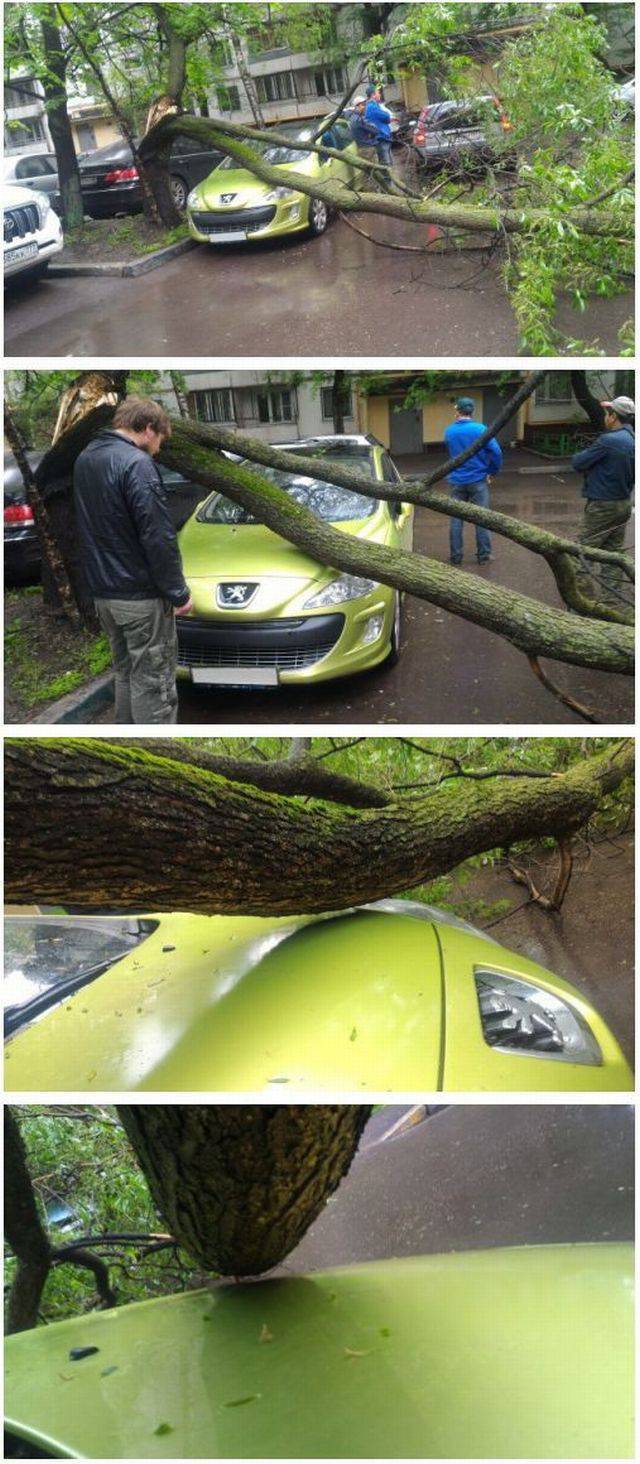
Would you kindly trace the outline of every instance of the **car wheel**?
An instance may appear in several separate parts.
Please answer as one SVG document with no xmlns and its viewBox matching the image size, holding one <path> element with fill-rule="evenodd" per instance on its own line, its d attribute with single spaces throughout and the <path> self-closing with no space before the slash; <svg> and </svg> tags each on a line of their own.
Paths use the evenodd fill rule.
<svg viewBox="0 0 640 1464">
<path fill-rule="evenodd" d="M 309 228 L 310 232 L 314 237 L 323 234 L 326 230 L 329 220 L 329 212 L 328 207 L 324 201 L 320 199 L 315 198 L 310 200 L 309 215 Z"/>
<path fill-rule="evenodd" d="M 402 617 L 401 593 L 396 591 L 394 599 L 393 621 L 392 624 L 390 642 L 390 650 L 385 665 L 390 668 L 396 665 L 400 659 L 401 651 Z"/>
<path fill-rule="evenodd" d="M 170 175 L 170 188 L 173 201 L 176 207 L 180 212 L 184 212 L 186 208 L 188 193 L 188 189 L 184 180 L 177 175 Z"/>
</svg>

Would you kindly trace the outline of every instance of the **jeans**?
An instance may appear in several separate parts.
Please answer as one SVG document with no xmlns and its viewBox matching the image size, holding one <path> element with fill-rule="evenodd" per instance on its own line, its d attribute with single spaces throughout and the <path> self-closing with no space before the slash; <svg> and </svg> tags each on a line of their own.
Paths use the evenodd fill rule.
<svg viewBox="0 0 640 1464">
<path fill-rule="evenodd" d="M 622 551 L 624 547 L 625 529 L 631 514 L 631 499 L 617 500 L 603 500 L 587 499 L 585 503 L 583 525 L 579 538 L 579 543 L 611 551 Z M 620 594 L 623 588 L 623 572 L 618 566 L 588 560 L 591 573 L 584 570 L 578 571 L 577 580 L 579 589 L 589 598 L 600 598 L 616 607 L 621 608 Z M 629 591 L 629 582 L 625 582 Z"/>
<path fill-rule="evenodd" d="M 161 598 L 135 600 L 101 599 L 95 601 L 98 617 L 110 643 L 115 677 L 115 715 L 117 724 L 176 723 L 178 701 L 176 683 L 177 653 L 177 635 L 173 605 Z"/>
<path fill-rule="evenodd" d="M 376 144 L 376 150 L 378 162 L 390 168 L 392 167 L 392 150 L 390 141 L 381 138 Z"/>
<path fill-rule="evenodd" d="M 452 497 L 458 500 L 489 508 L 489 486 L 485 478 L 477 482 L 452 486 Z M 461 563 L 463 556 L 463 521 L 459 519 L 450 519 L 450 560 L 455 563 Z M 480 525 L 475 525 L 477 558 L 479 562 L 487 561 L 491 553 L 491 538 L 488 530 Z"/>
</svg>

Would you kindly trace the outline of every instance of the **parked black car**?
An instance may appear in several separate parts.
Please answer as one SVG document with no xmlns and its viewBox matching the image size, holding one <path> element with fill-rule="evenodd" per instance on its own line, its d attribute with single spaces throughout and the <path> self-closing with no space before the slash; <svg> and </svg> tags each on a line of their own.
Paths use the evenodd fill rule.
<svg viewBox="0 0 640 1464">
<path fill-rule="evenodd" d="M 4 468 L 4 555 L 5 581 L 7 585 L 35 581 L 41 576 L 41 551 L 32 511 L 27 501 L 22 476 L 12 453 L 5 453 Z M 169 507 L 174 527 L 177 532 L 191 515 L 199 502 L 207 496 L 207 490 L 170 469 L 160 466 L 160 470 L 168 496 Z M 32 451 L 27 454 L 31 468 L 35 471 L 44 455 L 42 451 Z"/>
<path fill-rule="evenodd" d="M 126 142 L 120 141 L 79 156 L 79 168 L 85 213 L 94 218 L 112 217 L 120 213 L 136 213 L 142 210 L 142 196 L 137 169 L 134 164 L 131 150 Z M 194 140 L 179 136 L 172 145 L 170 171 L 173 197 L 177 207 L 182 210 L 186 207 L 188 193 L 213 170 L 222 159 L 223 153 L 217 150 L 201 148 Z"/>
<path fill-rule="evenodd" d="M 507 155 L 507 141 L 511 125 L 499 102 L 492 96 L 483 96 L 472 100 L 454 101 L 443 101 L 427 105 L 421 111 L 411 138 L 422 166 L 433 171 L 447 167 L 456 169 L 471 164 L 485 163 Z"/>
</svg>

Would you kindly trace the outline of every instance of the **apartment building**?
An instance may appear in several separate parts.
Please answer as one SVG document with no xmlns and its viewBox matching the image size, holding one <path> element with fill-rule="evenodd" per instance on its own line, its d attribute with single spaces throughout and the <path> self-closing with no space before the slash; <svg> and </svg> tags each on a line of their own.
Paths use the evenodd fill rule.
<svg viewBox="0 0 640 1464">
<path fill-rule="evenodd" d="M 5 153 L 12 156 L 37 150 L 53 151 L 53 144 L 48 122 L 42 83 L 33 76 L 26 75 L 14 78 L 4 87 L 4 143 Z"/>
<path fill-rule="evenodd" d="M 185 373 L 186 393 L 190 409 L 200 420 L 225 425 L 272 443 L 285 442 L 333 432 L 333 405 L 331 375 L 322 381 L 306 378 L 298 373 L 275 372 L 271 373 L 247 372 L 202 371 Z M 357 392 L 353 391 L 351 412 L 345 420 L 345 431 L 350 432 L 359 431 Z M 162 397 L 174 410 L 176 403 L 168 381 L 163 387 Z"/>
</svg>

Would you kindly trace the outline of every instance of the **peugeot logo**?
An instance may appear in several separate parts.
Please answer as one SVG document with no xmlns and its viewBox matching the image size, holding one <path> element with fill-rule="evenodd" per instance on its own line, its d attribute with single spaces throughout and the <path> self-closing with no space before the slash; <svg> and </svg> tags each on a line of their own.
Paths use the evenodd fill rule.
<svg viewBox="0 0 640 1464">
<path fill-rule="evenodd" d="M 253 599 L 259 587 L 258 582 L 229 582 L 219 584 L 216 591 L 216 602 L 219 608 L 230 609 L 245 608 Z"/>
<path fill-rule="evenodd" d="M 4 222 L 4 231 L 6 239 L 12 239 L 16 226 L 16 222 L 11 214 L 6 214 Z"/>
<path fill-rule="evenodd" d="M 229 204 L 233 202 L 237 195 L 234 193 L 227 193 L 220 196 L 222 204 Z"/>
</svg>

